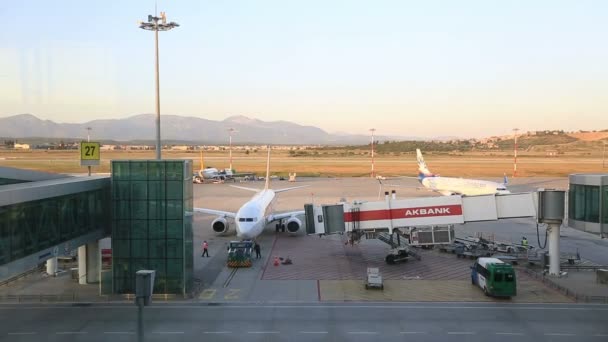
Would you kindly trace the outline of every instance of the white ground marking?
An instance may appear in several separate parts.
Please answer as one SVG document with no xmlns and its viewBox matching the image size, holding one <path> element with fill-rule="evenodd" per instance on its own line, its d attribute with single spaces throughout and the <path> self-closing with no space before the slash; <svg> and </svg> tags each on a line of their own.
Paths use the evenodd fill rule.
<svg viewBox="0 0 608 342">
<path fill-rule="evenodd" d="M 109 332 L 104 332 L 104 334 L 136 334 L 133 332 L 128 332 L 124 331 L 126 332 L 118 331 L 111 331 Z"/>
<path fill-rule="evenodd" d="M 37 333 L 35 332 L 9 332 L 6 334 L 11 335 L 33 335 Z"/>
<path fill-rule="evenodd" d="M 544 333 L 545 336 L 575 336 L 575 334 L 569 333 Z"/>
</svg>

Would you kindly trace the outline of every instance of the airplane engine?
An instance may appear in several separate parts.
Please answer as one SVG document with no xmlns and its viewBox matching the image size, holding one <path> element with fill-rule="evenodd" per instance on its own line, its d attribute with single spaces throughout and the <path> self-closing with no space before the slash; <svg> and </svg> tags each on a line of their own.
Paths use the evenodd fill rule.
<svg viewBox="0 0 608 342">
<path fill-rule="evenodd" d="M 226 219 L 222 217 L 219 217 L 212 221 L 211 225 L 214 232 L 219 233 L 227 233 L 229 230 L 229 224 Z"/>
<path fill-rule="evenodd" d="M 300 228 L 302 226 L 302 222 L 297 218 L 296 217 L 292 217 L 287 221 L 286 225 L 288 232 L 292 233 L 296 233 Z"/>
</svg>

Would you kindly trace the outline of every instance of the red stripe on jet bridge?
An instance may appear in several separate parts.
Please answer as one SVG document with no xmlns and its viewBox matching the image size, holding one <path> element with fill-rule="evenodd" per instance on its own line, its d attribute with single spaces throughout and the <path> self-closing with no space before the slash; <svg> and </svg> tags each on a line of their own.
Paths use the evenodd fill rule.
<svg viewBox="0 0 608 342">
<path fill-rule="evenodd" d="M 442 205 L 440 206 L 414 207 L 412 208 L 401 208 L 389 210 L 377 210 L 361 211 L 357 213 L 348 212 L 344 213 L 344 222 L 354 222 L 356 217 L 358 221 L 386 220 L 391 219 L 405 219 L 425 217 L 451 216 L 462 215 L 462 209 L 461 205 Z"/>
</svg>

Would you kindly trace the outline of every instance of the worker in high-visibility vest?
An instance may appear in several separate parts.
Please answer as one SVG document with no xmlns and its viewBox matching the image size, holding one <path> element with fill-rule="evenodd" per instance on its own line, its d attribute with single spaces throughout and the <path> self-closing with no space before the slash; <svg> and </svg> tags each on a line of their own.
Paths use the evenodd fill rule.
<svg viewBox="0 0 608 342">
<path fill-rule="evenodd" d="M 528 239 L 527 241 L 526 237 L 522 237 L 521 244 L 521 245 L 527 249 L 528 247 Z"/>
</svg>

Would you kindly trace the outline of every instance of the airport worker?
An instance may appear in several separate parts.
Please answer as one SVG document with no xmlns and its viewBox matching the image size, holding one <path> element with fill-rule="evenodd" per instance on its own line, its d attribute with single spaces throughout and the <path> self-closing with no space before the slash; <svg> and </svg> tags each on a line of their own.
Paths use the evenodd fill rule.
<svg viewBox="0 0 608 342">
<path fill-rule="evenodd" d="M 203 251 L 202 257 L 206 256 L 209 257 L 208 250 L 208 245 L 207 241 L 204 241 L 202 245 Z"/>
<path fill-rule="evenodd" d="M 527 241 L 526 237 L 522 237 L 521 245 L 526 248 L 528 248 L 528 239 Z"/>
<path fill-rule="evenodd" d="M 260 245 L 256 242 L 254 246 L 254 248 L 256 255 L 256 259 L 262 258 L 261 257 L 261 249 Z"/>
</svg>

